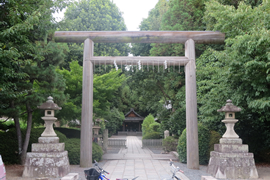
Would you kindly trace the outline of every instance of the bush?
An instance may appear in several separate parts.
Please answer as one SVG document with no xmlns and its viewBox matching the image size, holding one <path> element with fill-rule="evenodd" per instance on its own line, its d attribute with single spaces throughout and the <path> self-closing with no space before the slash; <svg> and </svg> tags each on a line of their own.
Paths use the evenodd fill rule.
<svg viewBox="0 0 270 180">
<path fill-rule="evenodd" d="M 198 135 L 199 147 L 199 163 L 203 165 L 206 164 L 208 164 L 209 158 L 209 154 L 210 154 L 209 150 L 210 132 L 207 128 L 200 124 L 198 124 L 198 131 L 199 137 Z M 177 149 L 179 156 L 180 163 L 181 162 L 185 163 L 187 162 L 186 143 L 186 129 L 185 129 L 179 139 Z"/>
<path fill-rule="evenodd" d="M 161 125 L 159 124 L 161 123 L 155 122 L 149 125 L 150 131 L 151 132 L 158 132 L 160 128 Z"/>
<path fill-rule="evenodd" d="M 74 139 L 69 139 L 65 141 L 65 148 L 68 152 L 68 156 L 69 158 L 70 164 L 78 165 L 80 162 L 80 139 L 78 139 L 72 138 Z M 97 143 L 93 143 L 92 146 L 92 160 L 100 161 L 102 157 L 103 153 L 102 149 L 101 148 Z"/>
<path fill-rule="evenodd" d="M 63 127 L 55 127 L 54 129 L 64 134 L 67 138 L 72 139 L 72 138 L 76 138 L 80 139 L 80 129 L 63 128 L 61 128 Z"/>
<path fill-rule="evenodd" d="M 101 160 L 103 153 L 102 149 L 97 143 L 93 143 L 92 152 L 92 160 L 94 163 L 94 160 L 99 161 Z"/>
<path fill-rule="evenodd" d="M 5 164 L 19 164 L 20 162 L 20 160 L 18 152 L 18 145 L 16 129 L 14 127 L 7 132 L 1 132 L 0 135 L 1 142 L 0 145 L 0 153 L 2 156 L 3 160 Z M 30 152 L 31 150 L 31 144 L 33 143 L 37 143 L 38 141 L 38 139 L 41 135 L 45 128 L 33 128 L 31 131 L 30 140 L 29 138 L 29 143 L 27 151 Z M 60 142 L 64 142 L 67 139 L 65 135 L 57 131 L 55 131 L 58 137 Z M 22 140 L 24 141 L 26 130 L 24 129 L 22 129 Z"/>
<path fill-rule="evenodd" d="M 177 151 L 179 155 L 179 161 L 183 163 L 186 163 L 187 161 L 186 145 L 186 129 L 184 129 L 184 130 L 179 138 L 178 142 Z"/>
<path fill-rule="evenodd" d="M 147 134 L 148 133 L 152 133 L 150 126 L 152 123 L 156 123 L 155 122 L 153 115 L 149 114 L 143 121 L 142 126 L 142 132 L 143 136 Z"/>
<path fill-rule="evenodd" d="M 160 133 L 156 132 L 150 132 L 152 133 L 148 133 L 144 135 L 142 139 L 160 139 Z"/>
<path fill-rule="evenodd" d="M 18 145 L 17 137 L 16 132 L 14 128 L 13 128 L 6 132 L 1 132 L 0 135 L 1 142 L 0 145 L 0 153 L 2 157 L 4 164 L 18 164 L 19 162 Z"/>
<path fill-rule="evenodd" d="M 176 151 L 177 149 L 177 139 L 173 138 L 175 137 L 169 136 L 168 137 L 162 140 L 162 146 L 165 150 L 165 151 L 169 152 L 172 151 Z"/>
<path fill-rule="evenodd" d="M 80 163 L 80 139 L 75 139 L 75 138 L 73 139 L 67 139 L 65 142 L 65 150 L 69 151 L 68 152 L 68 155 L 70 164 L 76 164 L 76 165 Z"/>
<path fill-rule="evenodd" d="M 218 144 L 219 143 L 219 139 L 222 137 L 218 132 L 214 131 L 210 131 L 209 147 L 209 159 L 210 157 L 210 152 L 213 151 L 214 151 L 214 144 Z"/>
</svg>

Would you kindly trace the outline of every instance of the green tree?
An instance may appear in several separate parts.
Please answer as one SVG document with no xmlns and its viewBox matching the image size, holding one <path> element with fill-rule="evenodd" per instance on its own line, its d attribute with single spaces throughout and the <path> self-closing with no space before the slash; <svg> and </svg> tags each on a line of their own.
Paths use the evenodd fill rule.
<svg viewBox="0 0 270 180">
<path fill-rule="evenodd" d="M 206 11 L 204 17 L 208 30 L 219 30 L 225 33 L 227 38 L 224 52 L 211 50 L 206 53 L 202 60 L 206 62 L 209 61 L 209 65 L 203 65 L 201 73 L 206 68 L 202 78 L 198 83 L 199 84 L 200 96 L 206 101 L 201 101 L 202 106 L 200 112 L 202 121 L 209 121 L 220 124 L 223 114 L 214 118 L 210 118 L 210 113 L 224 105 L 226 97 L 232 99 L 234 104 L 241 107 L 242 111 L 236 115 L 240 121 L 236 125 L 236 131 L 246 144 L 248 142 L 251 152 L 255 152 L 255 158 L 260 151 L 269 147 L 269 131 L 270 127 L 269 116 L 269 83 L 269 52 L 270 48 L 269 27 L 269 17 L 270 3 L 264 0 L 260 6 L 254 7 L 241 1 L 235 9 L 235 6 L 223 5 L 216 1 L 211 1 L 206 4 Z"/>
<path fill-rule="evenodd" d="M 173 0 L 169 2 L 169 7 L 162 19 L 160 30 L 167 31 L 201 31 L 205 30 L 205 26 L 202 20 L 203 15 L 205 10 L 204 11 L 205 5 L 204 7 L 205 0 Z M 184 46 L 181 44 L 152 44 L 153 48 L 149 51 L 152 56 L 184 56 Z M 200 45 L 196 44 L 196 55 L 198 58 L 205 48 L 205 45 Z"/>
<path fill-rule="evenodd" d="M 6 116 L 14 119 L 17 132 L 18 142 L 18 149 L 21 159 L 21 163 L 24 163 L 29 141 L 32 124 L 32 118 L 37 106 L 42 102 L 50 95 L 54 96 L 56 102 L 60 105 L 65 99 L 63 92 L 65 86 L 62 76 L 55 72 L 55 67 L 64 59 L 63 47 L 52 42 L 47 43 L 51 38 L 53 31 L 58 25 L 53 22 L 52 13 L 64 7 L 67 3 L 62 0 L 57 2 L 49 0 L 35 1 L 36 0 L 22 1 L 12 1 L 2 1 L 0 5 L 1 10 L 0 23 L 0 63 L 1 73 L 0 102 L 1 106 L 0 111 L 0 116 Z M 27 128 L 24 142 L 22 139 L 22 135 L 19 122 L 19 118 L 24 118 L 27 122 Z"/>
<path fill-rule="evenodd" d="M 109 132 L 109 136 L 110 136 L 116 133 L 119 128 L 120 127 L 121 127 L 123 122 L 125 118 L 124 114 L 122 113 L 124 112 L 118 112 L 120 111 L 116 108 L 114 107 L 108 110 L 111 111 L 105 115 L 105 117 L 107 121 L 105 121 L 105 125 Z"/>
<path fill-rule="evenodd" d="M 93 89 L 93 111 L 96 117 L 101 117 L 106 118 L 106 115 L 109 113 L 112 106 L 113 99 L 115 98 L 115 93 L 122 84 L 122 83 L 126 81 L 126 76 L 123 74 L 121 74 L 121 70 L 116 71 L 114 70 L 109 71 L 111 72 L 101 75 L 94 74 Z M 56 115 L 61 119 L 68 121 L 77 119 L 81 120 L 82 93 L 82 74 L 83 68 L 79 65 L 77 61 L 72 61 L 69 66 L 70 66 L 70 70 L 63 69 L 63 70 L 58 69 L 58 72 L 62 74 L 66 80 L 66 88 L 65 93 L 69 95 L 69 100 L 63 105 L 63 111 L 61 111 Z M 115 113 L 115 111 L 112 112 Z M 113 116 L 115 115 L 110 115 Z"/>
<path fill-rule="evenodd" d="M 82 1 L 72 3 L 67 9 L 62 24 L 61 30 L 70 31 L 126 31 L 126 26 L 124 20 L 121 13 L 118 8 L 112 1 L 108 0 L 80 0 Z M 112 43 L 108 44 L 104 43 L 94 43 L 94 56 L 128 56 L 129 48 L 128 44 L 120 43 Z M 68 57 L 65 61 L 66 63 L 63 67 L 68 70 L 68 62 L 71 62 L 73 60 L 77 60 L 81 66 L 82 64 L 83 48 L 83 44 L 71 44 L 70 42 L 69 47 L 70 51 Z"/>
<path fill-rule="evenodd" d="M 158 2 L 152 10 L 150 10 L 148 14 L 148 18 L 142 20 L 140 26 L 139 24 L 140 31 L 149 31 L 149 30 L 153 31 L 157 31 L 161 30 L 161 24 L 163 17 L 163 16 L 167 11 L 169 7 L 169 2 L 166 0 L 159 0 Z M 132 47 L 131 52 L 134 56 L 149 56 L 150 54 L 150 49 L 152 48 L 151 44 L 143 44 L 145 43 L 140 44 L 136 43 L 132 43 Z"/>
<path fill-rule="evenodd" d="M 133 92 L 139 96 L 144 101 L 139 105 L 146 111 L 145 114 L 153 113 L 160 121 L 162 130 L 170 130 L 171 133 L 180 135 L 185 127 L 185 85 L 183 69 L 178 67 L 171 67 L 163 73 L 163 66 L 160 66 L 161 73 L 157 73 L 159 67 L 155 67 L 153 74 L 145 71 L 139 75 L 132 75 L 132 79 L 134 79 L 134 83 L 128 82 Z M 160 0 L 153 10 L 150 11 L 148 18 L 143 20 L 140 27 L 141 30 L 168 30 L 173 31 L 178 30 L 182 31 L 187 30 L 204 30 L 205 26 L 202 20 L 203 14 L 205 10 L 204 3 L 205 1 L 186 0 L 182 1 L 177 0 L 167 1 Z M 137 55 L 164 56 L 184 56 L 184 49 L 182 44 L 164 44 L 138 45 L 134 44 L 131 51 Z M 205 47 L 200 45 L 196 45 L 196 55 L 199 56 Z M 167 109 L 163 107 L 170 101 L 173 108 Z"/>
</svg>

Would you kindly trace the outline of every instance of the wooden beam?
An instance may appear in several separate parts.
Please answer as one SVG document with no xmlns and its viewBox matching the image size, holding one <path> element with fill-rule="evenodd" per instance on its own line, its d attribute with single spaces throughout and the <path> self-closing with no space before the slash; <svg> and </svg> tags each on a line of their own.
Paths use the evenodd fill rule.
<svg viewBox="0 0 270 180">
<path fill-rule="evenodd" d="M 93 57 L 94 52 L 93 47 L 94 49 L 94 44 L 92 40 L 88 39 L 87 38 L 84 42 L 83 64 L 83 70 L 82 99 L 82 103 L 81 124 L 81 134 L 80 155 L 80 166 L 83 167 L 92 167 L 92 128 L 93 108 L 93 65 L 91 61 L 86 61 L 86 59 Z"/>
<path fill-rule="evenodd" d="M 85 60 L 89 60 L 96 65 L 100 64 L 101 65 L 105 65 L 114 64 L 114 60 L 117 64 L 118 65 L 138 65 L 139 60 L 141 63 L 141 65 L 146 65 L 163 66 L 165 61 L 167 61 L 167 66 L 183 66 L 188 63 L 189 59 L 186 57 L 182 56 L 149 56 L 145 57 L 131 56 L 114 56 L 116 57 L 110 56 L 96 56 L 92 57 Z"/>
<path fill-rule="evenodd" d="M 71 42 L 82 43 L 85 39 L 89 38 L 96 43 L 180 43 L 184 44 L 188 39 L 192 39 L 198 44 L 217 44 L 224 43 L 225 38 L 225 34 L 220 32 L 206 31 L 55 31 L 54 37 L 56 42 Z"/>
<path fill-rule="evenodd" d="M 186 42 L 185 47 L 185 56 L 189 58 L 189 62 L 185 67 L 185 76 L 186 98 L 186 120 L 187 152 L 187 167 L 190 169 L 199 169 L 199 156 L 198 137 L 198 133 L 197 112 L 197 105 L 196 84 L 196 72 L 195 51 L 195 45 L 194 40 L 190 39 Z"/>
</svg>

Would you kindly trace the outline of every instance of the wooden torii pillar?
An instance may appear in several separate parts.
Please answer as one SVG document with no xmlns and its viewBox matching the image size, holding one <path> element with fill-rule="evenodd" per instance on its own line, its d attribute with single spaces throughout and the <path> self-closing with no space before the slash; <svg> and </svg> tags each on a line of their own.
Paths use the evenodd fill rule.
<svg viewBox="0 0 270 180">
<path fill-rule="evenodd" d="M 57 31 L 54 36 L 56 42 L 75 42 L 80 43 L 84 42 L 83 69 L 83 86 L 81 132 L 81 140 L 80 163 L 81 167 L 92 167 L 92 125 L 93 103 L 93 64 L 112 64 L 137 65 L 139 61 L 143 65 L 163 65 L 166 60 L 167 66 L 185 65 L 186 99 L 186 118 L 187 140 L 187 167 L 191 169 L 199 169 L 198 133 L 197 116 L 196 75 L 195 48 L 195 43 L 200 44 L 216 44 L 223 43 L 225 39 L 225 34 L 219 32 L 205 31 L 126 31 Z M 99 43 L 180 43 L 185 44 L 185 57 L 137 57 L 125 57 L 121 56 L 117 57 L 94 57 L 94 42 Z"/>
</svg>

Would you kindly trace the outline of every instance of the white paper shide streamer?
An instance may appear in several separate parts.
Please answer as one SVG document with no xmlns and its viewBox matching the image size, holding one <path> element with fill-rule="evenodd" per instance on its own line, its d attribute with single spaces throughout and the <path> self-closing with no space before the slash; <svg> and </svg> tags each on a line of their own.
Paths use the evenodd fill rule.
<svg viewBox="0 0 270 180">
<path fill-rule="evenodd" d="M 141 70 L 141 61 L 139 59 L 138 64 L 138 69 Z"/>
<path fill-rule="evenodd" d="M 118 71 L 118 67 L 115 60 L 114 59 L 114 64 L 116 71 Z"/>
<path fill-rule="evenodd" d="M 165 60 L 164 65 L 164 69 L 167 69 L 167 60 Z"/>
</svg>

